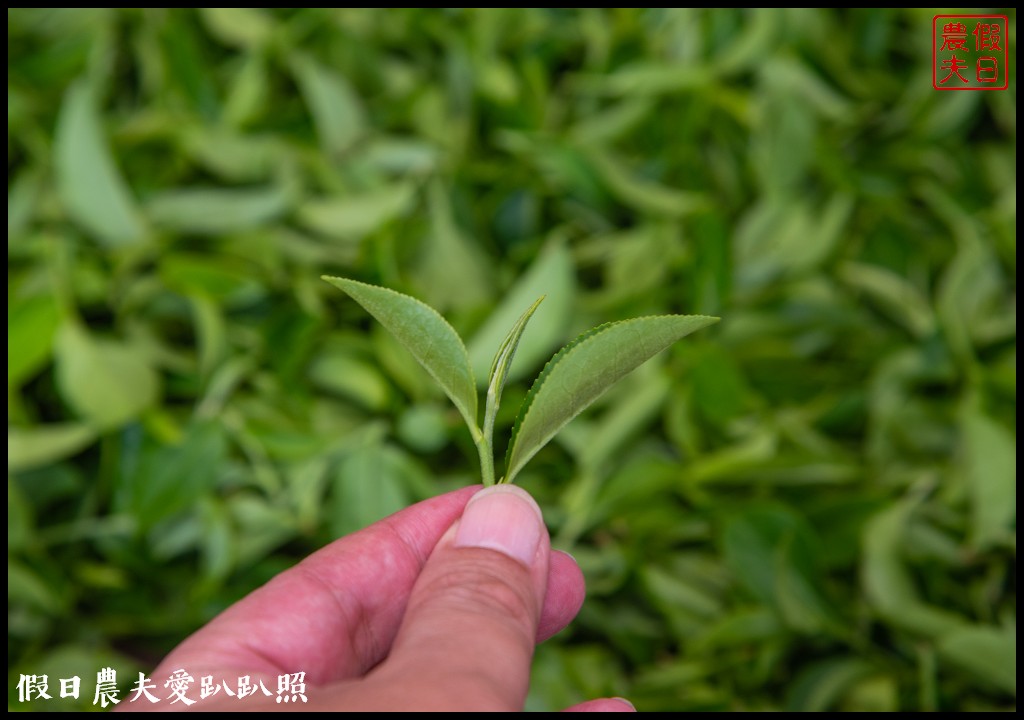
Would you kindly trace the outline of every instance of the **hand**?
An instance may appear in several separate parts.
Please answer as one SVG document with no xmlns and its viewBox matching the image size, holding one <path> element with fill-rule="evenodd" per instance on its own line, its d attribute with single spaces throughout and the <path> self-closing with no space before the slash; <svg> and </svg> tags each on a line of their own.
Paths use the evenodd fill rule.
<svg viewBox="0 0 1024 720">
<path fill-rule="evenodd" d="M 418 504 L 325 547 L 235 604 L 178 646 L 149 677 L 164 696 L 163 681 L 180 668 L 196 679 L 209 675 L 217 681 L 249 676 L 253 685 L 262 681 L 273 698 L 262 692 L 243 700 L 222 691 L 191 706 L 196 710 L 491 711 L 522 710 L 529 686 L 530 665 L 535 645 L 565 627 L 583 605 L 584 583 L 581 571 L 569 555 L 553 550 L 537 504 L 522 488 L 502 484 L 480 491 L 469 487 Z M 277 694 L 279 676 L 304 672 L 306 702 L 280 703 Z M 572 707 L 574 711 L 632 711 L 632 705 L 621 699 L 600 699 Z M 117 709 L 185 709 L 182 702 L 153 704 L 129 692 Z M 199 687 L 191 686 L 187 696 L 197 701 Z"/>
</svg>

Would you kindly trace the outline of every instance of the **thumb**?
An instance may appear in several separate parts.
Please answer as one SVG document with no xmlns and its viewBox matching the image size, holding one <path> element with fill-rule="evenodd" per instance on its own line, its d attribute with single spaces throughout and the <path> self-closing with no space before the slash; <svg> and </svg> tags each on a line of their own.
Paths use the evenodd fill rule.
<svg viewBox="0 0 1024 720">
<path fill-rule="evenodd" d="M 387 661 L 367 681 L 381 680 L 412 691 L 417 709 L 522 710 L 528 689 L 530 668 L 547 583 L 550 541 L 539 507 L 526 491 L 512 485 L 498 485 L 481 490 L 469 501 L 460 520 L 453 525 L 431 553 L 411 593 L 404 618 Z"/>
</svg>

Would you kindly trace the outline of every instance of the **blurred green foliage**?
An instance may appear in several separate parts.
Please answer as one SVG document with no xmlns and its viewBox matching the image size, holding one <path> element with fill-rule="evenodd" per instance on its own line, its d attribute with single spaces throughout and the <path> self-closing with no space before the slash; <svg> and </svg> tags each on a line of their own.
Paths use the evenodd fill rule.
<svg viewBox="0 0 1024 720">
<path fill-rule="evenodd" d="M 627 695 L 643 710 L 828 709 L 959 710 L 1015 707 L 1016 79 L 1006 92 L 937 92 L 931 88 L 931 10 L 712 10 L 8 9 L 8 237 L 9 707 L 16 710 L 18 673 L 83 676 L 82 706 L 89 707 L 95 671 L 111 663 L 124 685 L 222 608 L 315 548 L 414 501 L 476 480 L 476 454 L 457 414 L 408 355 L 357 306 L 318 279 L 325 272 L 392 286 L 438 307 L 467 339 L 480 378 L 510 322 L 539 294 L 548 293 L 521 351 L 497 423 L 507 430 L 529 378 L 558 345 L 599 322 L 663 312 L 720 314 L 724 322 L 661 354 L 564 430 L 518 480 L 542 502 L 557 545 L 573 551 L 588 576 L 589 598 L 574 626 L 539 649 L 530 708 L 554 708 L 595 695 Z M 1009 57 L 1016 60 L 1016 13 L 1010 10 Z M 56 710 L 60 698 L 30 706 Z"/>
</svg>

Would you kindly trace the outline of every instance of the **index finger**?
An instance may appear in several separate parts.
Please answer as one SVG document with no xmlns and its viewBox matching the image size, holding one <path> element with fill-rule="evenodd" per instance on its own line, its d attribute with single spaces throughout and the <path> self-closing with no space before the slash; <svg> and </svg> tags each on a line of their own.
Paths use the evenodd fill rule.
<svg viewBox="0 0 1024 720">
<path fill-rule="evenodd" d="M 468 487 L 418 503 L 319 550 L 233 605 L 182 643 L 158 666 L 154 676 L 184 666 L 194 675 L 204 670 L 219 671 L 228 668 L 259 674 L 305 671 L 308 682 L 319 684 L 360 676 L 386 656 L 401 620 L 412 587 L 426 559 L 443 534 L 461 514 L 470 497 L 480 488 Z"/>
<path fill-rule="evenodd" d="M 240 600 L 184 641 L 162 661 L 152 675 L 163 676 L 178 668 L 186 668 L 194 677 L 228 670 L 273 677 L 282 673 L 306 672 L 307 682 L 318 685 L 362 676 L 387 656 L 404 615 L 411 591 L 430 553 L 481 486 L 471 486 L 420 502 L 366 528 L 331 543 Z M 551 557 L 548 587 L 538 631 L 538 642 L 561 630 L 577 613 L 584 598 L 584 581 L 578 566 L 570 556 L 556 551 Z"/>
</svg>

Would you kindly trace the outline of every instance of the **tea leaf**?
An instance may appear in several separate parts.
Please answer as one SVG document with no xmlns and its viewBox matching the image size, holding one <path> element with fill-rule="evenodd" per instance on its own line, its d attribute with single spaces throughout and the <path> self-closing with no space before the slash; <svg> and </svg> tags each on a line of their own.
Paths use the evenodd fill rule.
<svg viewBox="0 0 1024 720">
<path fill-rule="evenodd" d="M 37 573 L 20 563 L 9 561 L 8 568 L 8 586 L 9 604 L 25 604 L 50 614 L 59 614 L 66 602 L 66 598 L 62 598 L 61 594 L 48 585 Z"/>
<path fill-rule="evenodd" d="M 488 375 L 488 395 L 494 395 L 496 404 L 500 401 L 500 397 L 503 390 L 512 361 L 517 351 L 521 337 L 529 321 L 545 297 L 541 296 L 522 315 L 510 330 L 496 354 Z"/>
<path fill-rule="evenodd" d="M 438 312 L 419 300 L 392 290 L 344 278 L 323 276 L 323 279 L 339 288 L 359 303 L 402 343 L 441 386 L 460 412 L 475 436 L 479 433 L 476 422 L 477 398 L 475 383 L 464 344 L 456 332 Z"/>
<path fill-rule="evenodd" d="M 669 315 L 637 318 L 603 325 L 588 331 L 566 346 L 550 361 L 535 382 L 525 400 L 517 418 L 508 452 L 505 482 L 511 482 L 526 463 L 564 426 L 619 380 L 644 362 L 686 335 L 718 321 L 714 317 Z"/>
<path fill-rule="evenodd" d="M 965 447 L 965 469 L 972 506 L 971 521 L 971 543 L 978 548 L 986 548 L 997 543 L 1000 539 L 1011 534 L 1011 528 L 1014 522 L 1016 505 L 1016 448 L 1014 435 L 999 423 L 976 410 L 966 412 L 962 420 L 962 430 Z"/>
<path fill-rule="evenodd" d="M 910 574 L 903 564 L 900 552 L 904 542 L 905 527 L 915 504 L 910 500 L 904 500 L 878 513 L 867 522 L 862 533 L 863 553 L 861 574 L 866 596 L 879 615 L 892 624 L 926 635 L 938 636 L 961 627 L 964 623 L 963 618 L 955 613 L 921 601 Z"/>
<path fill-rule="evenodd" d="M 415 287 L 434 307 L 446 312 L 451 309 L 466 309 L 482 305 L 488 301 L 493 291 L 492 270 L 480 245 L 472 240 L 460 227 L 455 215 L 450 194 L 440 182 L 434 182 L 430 187 L 428 195 L 428 209 L 430 220 L 430 229 L 421 246 L 418 266 L 413 275 Z"/>
<path fill-rule="evenodd" d="M 708 200 L 699 193 L 678 190 L 632 174 L 626 167 L 610 154 L 599 152 L 592 152 L 589 156 L 599 174 L 612 192 L 625 204 L 639 211 L 658 216 L 677 217 L 686 215 L 708 207 Z"/>
<path fill-rule="evenodd" d="M 954 629 L 939 639 L 938 646 L 939 654 L 950 662 L 974 674 L 979 678 L 996 685 L 1005 691 L 1016 695 L 1016 633 L 1014 629 L 1007 629 L 978 625 L 972 625 Z"/>
<path fill-rule="evenodd" d="M 838 270 L 838 276 L 850 286 L 864 293 L 867 298 L 877 303 L 880 309 L 899 323 L 916 337 L 925 337 L 933 331 L 935 323 L 934 316 L 927 301 L 910 281 L 884 268 L 861 263 L 848 262 L 841 265 Z"/>
<path fill-rule="evenodd" d="M 144 528 L 149 528 L 158 522 L 194 505 L 197 499 L 209 493 L 220 478 L 228 446 L 226 434 L 218 421 L 205 420 L 191 423 L 179 444 L 167 446 L 145 454 L 136 469 L 119 487 L 118 506 L 132 514 Z"/>
<path fill-rule="evenodd" d="M 409 183 L 397 183 L 368 192 L 349 196 L 309 200 L 298 209 L 298 221 L 304 227 L 333 238 L 357 240 L 377 230 L 385 224 L 407 212 L 415 199 L 415 188 Z"/>
<path fill-rule="evenodd" d="M 96 438 L 96 430 L 85 423 L 70 422 L 56 424 L 40 425 L 30 429 L 8 428 L 8 472 L 17 472 L 31 467 L 42 466 L 70 456 L 83 449 Z"/>
<path fill-rule="evenodd" d="M 254 8 L 230 7 L 232 8 L 200 8 L 200 17 L 211 34 L 226 45 L 242 48 L 258 47 L 266 43 L 275 30 L 273 20 L 260 9 Z"/>
<path fill-rule="evenodd" d="M 811 527 L 797 514 L 771 504 L 753 508 L 728 520 L 723 531 L 723 552 L 726 564 L 755 597 L 775 607 L 786 626 L 799 632 L 815 634 L 828 629 L 831 611 L 823 596 L 817 554 L 820 545 Z"/>
<path fill-rule="evenodd" d="M 491 445 L 495 415 L 500 404 L 500 400 L 512 361 L 516 353 L 522 335 L 529 321 L 545 297 L 541 295 L 520 317 L 508 333 L 496 354 L 488 375 L 488 388 L 486 402 L 484 429 L 484 436 Z"/>
<path fill-rule="evenodd" d="M 59 192 L 70 216 L 105 245 L 115 247 L 137 242 L 143 239 L 144 228 L 127 185 L 120 174 L 103 136 L 101 124 L 89 86 L 83 80 L 70 87 L 65 96 L 58 121 L 55 142 L 55 162 Z"/>
<path fill-rule="evenodd" d="M 288 209 L 292 195 L 288 187 L 282 185 L 240 190 L 236 189 L 204 188 L 182 188 L 164 191 L 153 197 L 147 204 L 146 208 L 152 222 L 159 227 L 180 232 L 207 235 L 215 235 L 258 227 L 275 219 Z"/>
<path fill-rule="evenodd" d="M 55 331 L 60 321 L 60 314 L 55 298 L 47 294 L 20 300 L 10 300 L 8 311 L 8 388 L 14 388 L 37 372 L 48 360 L 51 353 Z"/>
<path fill-rule="evenodd" d="M 357 95 L 346 79 L 303 54 L 296 53 L 290 59 L 290 65 L 312 115 L 322 146 L 330 153 L 339 153 L 348 149 L 364 133 L 366 122 L 365 111 Z"/>
<path fill-rule="evenodd" d="M 484 381 L 494 347 L 498 346 L 507 328 L 513 324 L 524 306 L 540 295 L 545 295 L 544 312 L 533 320 L 521 338 L 516 356 L 517 360 L 509 366 L 508 379 L 516 380 L 547 359 L 565 337 L 566 327 L 573 307 L 576 291 L 572 257 L 564 242 L 553 242 L 546 247 L 532 264 L 524 276 L 508 289 L 502 301 L 468 343 L 468 352 L 474 373 L 480 382 Z"/>
<path fill-rule="evenodd" d="M 333 533 L 339 536 L 358 530 L 408 505 L 410 501 L 407 476 L 414 471 L 407 457 L 400 450 L 378 443 L 374 443 L 355 450 L 342 461 L 333 478 L 333 508 L 331 528 Z"/>
<path fill-rule="evenodd" d="M 159 377 L 134 346 L 93 337 L 78 322 L 69 322 L 58 333 L 56 344 L 56 371 L 58 387 L 64 399 L 82 416 L 97 428 L 103 430 L 114 428 L 138 416 L 157 401 L 159 394 Z"/>
<path fill-rule="evenodd" d="M 368 363 L 342 347 L 328 346 L 323 352 L 314 358 L 309 370 L 311 380 L 317 387 L 329 390 L 354 401 L 360 405 L 376 412 L 385 412 L 390 397 L 388 384 L 375 365 Z"/>
<path fill-rule="evenodd" d="M 820 712 L 832 709 L 850 687 L 873 672 L 872 666 L 859 659 L 852 657 L 840 657 L 819 661 L 812 665 L 793 681 L 787 702 L 787 710 L 794 712 Z"/>
</svg>

